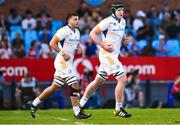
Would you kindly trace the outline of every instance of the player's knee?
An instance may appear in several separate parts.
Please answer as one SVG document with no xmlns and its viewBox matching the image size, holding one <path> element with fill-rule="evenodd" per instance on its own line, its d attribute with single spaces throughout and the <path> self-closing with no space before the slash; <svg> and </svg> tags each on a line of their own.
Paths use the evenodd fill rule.
<svg viewBox="0 0 180 125">
<path fill-rule="evenodd" d="M 71 85 L 70 88 L 70 96 L 72 96 L 76 97 L 80 96 L 80 89 L 78 88 L 73 88 Z"/>
</svg>

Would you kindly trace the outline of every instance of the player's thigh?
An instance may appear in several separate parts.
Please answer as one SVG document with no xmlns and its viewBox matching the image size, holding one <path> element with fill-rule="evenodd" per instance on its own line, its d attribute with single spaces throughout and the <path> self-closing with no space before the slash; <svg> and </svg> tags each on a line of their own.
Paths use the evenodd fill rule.
<svg viewBox="0 0 180 125">
<path fill-rule="evenodd" d="M 58 91 L 61 86 L 57 84 L 53 83 L 52 83 L 50 87 L 52 89 L 50 90 L 57 91 Z"/>
<path fill-rule="evenodd" d="M 98 69 L 97 74 L 95 78 L 94 82 L 101 83 L 103 83 L 108 77 L 108 75 L 106 69 L 107 69 L 106 66 L 105 66 L 101 63 Z"/>
<path fill-rule="evenodd" d="M 118 84 L 121 83 L 122 84 L 126 84 L 127 78 L 126 74 L 124 72 L 123 74 L 117 77 L 116 78 L 117 82 L 118 80 Z"/>
<path fill-rule="evenodd" d="M 107 78 L 102 77 L 98 74 L 97 74 L 94 80 L 94 83 L 98 85 L 102 85 L 105 81 Z"/>
</svg>

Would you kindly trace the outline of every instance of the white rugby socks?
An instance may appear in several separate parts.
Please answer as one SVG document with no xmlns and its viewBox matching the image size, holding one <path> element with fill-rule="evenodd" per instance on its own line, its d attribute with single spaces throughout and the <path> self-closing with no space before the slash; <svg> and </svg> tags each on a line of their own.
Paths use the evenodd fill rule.
<svg viewBox="0 0 180 125">
<path fill-rule="evenodd" d="M 123 108 L 123 103 L 116 103 L 115 108 L 116 111 L 119 111 L 121 109 L 119 108 Z"/>
<path fill-rule="evenodd" d="M 80 100 L 80 106 L 83 107 L 84 107 L 84 106 L 88 100 L 89 99 L 83 96 Z"/>
<path fill-rule="evenodd" d="M 36 98 L 32 103 L 34 107 L 35 105 L 35 107 L 41 103 L 41 99 L 40 101 L 39 98 Z"/>
<path fill-rule="evenodd" d="M 80 107 L 78 106 L 73 106 L 73 110 L 75 115 L 77 116 L 78 115 L 80 111 Z"/>
</svg>

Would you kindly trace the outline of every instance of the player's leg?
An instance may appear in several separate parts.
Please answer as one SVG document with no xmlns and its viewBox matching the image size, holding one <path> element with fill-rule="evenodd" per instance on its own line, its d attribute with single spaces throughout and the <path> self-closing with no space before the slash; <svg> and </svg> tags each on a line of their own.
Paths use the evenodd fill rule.
<svg viewBox="0 0 180 125">
<path fill-rule="evenodd" d="M 33 101 L 30 105 L 31 105 L 31 115 L 34 119 L 36 116 L 37 106 L 48 97 L 55 92 L 59 90 L 59 89 L 64 83 L 64 81 L 59 77 L 54 77 L 54 81 L 53 81 L 52 85 L 47 88 L 34 100 Z"/>
<path fill-rule="evenodd" d="M 58 86 L 58 85 L 53 83 L 53 84 L 44 90 L 37 98 L 40 102 L 43 101 L 50 96 L 50 95 L 59 90 L 60 86 Z M 36 106 L 40 103 L 33 101 L 33 104 Z"/>
<path fill-rule="evenodd" d="M 116 77 L 118 82 L 115 89 L 115 93 L 116 107 L 115 107 L 117 111 L 120 107 L 121 109 L 123 105 L 123 98 L 124 88 L 126 83 L 126 79 L 127 79 L 125 74 L 122 75 L 118 77 Z"/>
<path fill-rule="evenodd" d="M 88 100 L 100 85 L 104 84 L 103 83 L 107 78 L 108 77 L 106 73 L 98 73 L 94 80 L 88 85 L 85 91 L 83 96 L 80 101 L 80 106 L 83 107 L 84 107 L 84 106 L 87 102 Z"/>
<path fill-rule="evenodd" d="M 115 89 L 115 98 L 116 102 L 114 114 L 115 115 L 123 117 L 131 117 L 131 114 L 127 113 L 125 110 L 124 108 L 123 110 L 123 98 L 124 90 L 127 79 L 126 75 L 123 71 L 122 73 L 118 72 L 115 74 L 115 76 L 118 82 Z"/>
<path fill-rule="evenodd" d="M 70 77 L 66 78 L 66 82 L 68 85 L 69 87 L 70 85 L 70 97 L 74 113 L 75 118 L 82 119 L 86 119 L 90 117 L 92 115 L 86 114 L 83 112 L 82 111 L 82 110 L 79 105 L 79 98 L 78 98 L 80 95 L 80 87 L 78 83 L 77 79 L 74 75 L 73 77 Z"/>
</svg>

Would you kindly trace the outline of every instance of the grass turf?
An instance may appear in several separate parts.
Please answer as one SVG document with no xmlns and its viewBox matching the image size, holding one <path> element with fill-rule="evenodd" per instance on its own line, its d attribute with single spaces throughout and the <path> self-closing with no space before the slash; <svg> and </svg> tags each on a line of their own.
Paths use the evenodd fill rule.
<svg viewBox="0 0 180 125">
<path fill-rule="evenodd" d="M 31 112 L 27 110 L 19 110 L 11 111 L 13 110 L 5 111 L 0 111 L 0 124 L 79 124 L 129 124 L 180 124 L 180 109 L 127 109 L 128 112 L 132 113 L 132 118 L 126 118 L 116 117 L 112 115 L 112 113 L 113 109 L 98 109 L 86 110 L 86 112 L 92 114 L 92 117 L 88 119 L 84 120 L 79 120 L 74 118 L 73 115 L 73 111 L 70 109 L 64 109 L 62 110 L 39 110 L 38 112 L 39 116 L 35 119 L 31 118 L 31 117 L 29 113 Z"/>
</svg>

